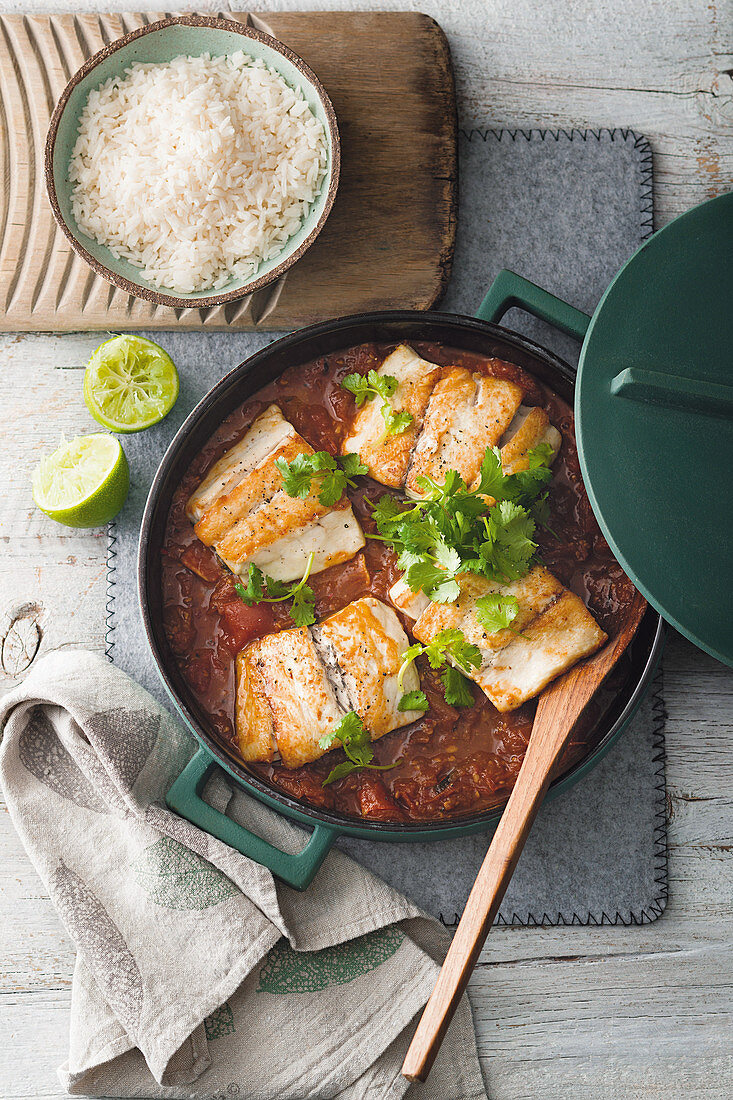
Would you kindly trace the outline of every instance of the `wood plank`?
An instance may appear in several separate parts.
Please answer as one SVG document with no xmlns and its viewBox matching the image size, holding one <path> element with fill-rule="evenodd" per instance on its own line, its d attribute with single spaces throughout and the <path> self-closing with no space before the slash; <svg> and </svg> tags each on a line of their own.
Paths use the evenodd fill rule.
<svg viewBox="0 0 733 1100">
<path fill-rule="evenodd" d="M 416 13 L 273 13 L 266 16 L 232 13 L 231 19 L 257 27 L 286 43 L 309 63 L 325 85 L 336 110 L 342 142 L 341 180 L 334 208 L 317 241 L 301 260 L 275 283 L 241 300 L 219 308 L 175 310 L 134 298 L 110 286 L 75 255 L 52 217 L 43 179 L 43 148 L 50 114 L 70 75 L 91 55 L 124 32 L 162 17 L 162 13 L 86 14 L 77 15 L 0 15 L 0 164 L 9 183 L 0 212 L 0 331 L 167 329 L 288 329 L 330 317 L 383 308 L 430 308 L 441 296 L 449 275 L 455 238 L 457 191 L 456 109 L 451 58 L 445 37 L 435 21 Z"/>
</svg>

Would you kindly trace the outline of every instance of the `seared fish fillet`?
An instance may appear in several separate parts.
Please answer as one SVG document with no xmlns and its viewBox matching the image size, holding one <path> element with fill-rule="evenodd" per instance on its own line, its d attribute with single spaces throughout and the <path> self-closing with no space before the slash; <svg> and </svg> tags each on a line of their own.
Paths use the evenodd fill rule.
<svg viewBox="0 0 733 1100">
<path fill-rule="evenodd" d="M 521 405 L 523 390 L 516 382 L 460 367 L 442 367 L 424 360 L 406 345 L 400 345 L 382 364 L 377 373 L 398 378 L 399 386 L 389 401 L 395 411 L 407 410 L 414 418 L 407 431 L 388 437 L 380 409 L 382 402 L 377 398 L 364 404 L 357 412 L 349 435 L 342 443 L 342 453 L 358 453 L 374 479 L 393 488 L 404 487 L 413 496 L 421 495 L 417 480 L 422 474 L 442 483 L 449 469 L 456 469 L 469 487 L 476 483 L 486 447 L 501 446 L 502 462 L 506 473 L 513 473 L 528 467 L 528 451 L 546 441 L 556 455 L 562 440 L 543 409 Z"/>
<path fill-rule="evenodd" d="M 562 439 L 560 433 L 551 423 L 545 410 L 539 407 L 529 407 L 520 405 L 510 425 L 500 442 L 503 473 L 513 474 L 527 469 L 529 465 L 529 451 L 542 443 L 549 444 L 554 458 L 560 450 Z"/>
<path fill-rule="evenodd" d="M 536 566 L 524 577 L 509 584 L 496 584 L 472 574 L 463 574 L 458 578 L 461 591 L 457 602 L 442 605 L 430 602 L 421 594 L 413 594 L 402 580 L 389 591 L 393 601 L 405 614 L 417 617 L 411 630 L 417 640 L 426 645 L 442 630 L 455 627 L 482 652 L 482 664 L 469 675 L 482 689 L 499 711 L 511 711 L 536 695 L 551 681 L 578 661 L 596 651 L 608 639 L 578 596 L 567 589 L 542 566 Z M 482 626 L 476 614 L 476 599 L 492 592 L 517 597 L 519 608 L 511 627 L 492 633 Z"/>
<path fill-rule="evenodd" d="M 282 475 L 275 464 L 280 457 L 290 462 L 299 454 L 312 454 L 313 450 L 284 418 L 276 405 L 272 405 L 256 419 L 244 437 L 218 461 L 188 501 L 187 512 L 198 538 L 206 545 L 214 548 L 221 559 L 235 574 L 245 574 L 252 562 L 276 579 L 288 581 L 302 577 L 310 552 L 314 553 L 313 573 L 352 558 L 364 544 L 363 534 L 345 495 L 333 508 L 324 507 L 317 498 L 317 484 L 305 499 L 289 497 L 282 488 Z"/>
<path fill-rule="evenodd" d="M 358 453 L 374 479 L 395 489 L 403 485 L 412 453 L 433 388 L 443 369 L 424 360 L 406 345 L 401 345 L 389 355 L 378 369 L 378 374 L 396 377 L 400 385 L 388 402 L 395 411 L 407 411 L 413 416 L 413 423 L 403 432 L 397 435 L 387 436 L 381 409 L 382 401 L 377 397 L 367 402 L 357 411 L 350 434 L 342 443 L 342 454 Z"/>
<path fill-rule="evenodd" d="M 540 615 L 531 622 L 507 645 L 498 651 L 495 658 L 477 677 L 477 682 L 499 710 L 505 711 L 514 709 L 540 692 L 545 686 L 580 660 L 596 651 L 607 641 L 607 636 L 598 626 L 579 597 L 566 588 L 559 597 Z"/>
<path fill-rule="evenodd" d="M 278 406 L 273 404 L 266 409 L 253 423 L 244 437 L 217 461 L 189 499 L 186 510 L 189 519 L 194 523 L 198 522 L 206 511 L 218 498 L 236 485 L 244 475 L 255 468 L 287 436 L 295 434 L 293 427 L 284 419 Z"/>
<path fill-rule="evenodd" d="M 276 749 L 286 766 L 296 767 L 318 758 L 323 752 L 318 745 L 319 738 L 341 720 L 344 714 L 306 626 L 268 635 L 252 644 L 238 656 L 236 664 L 237 680 L 236 733 L 244 760 L 272 760 Z M 270 722 L 261 718 L 268 710 Z"/>
<path fill-rule="evenodd" d="M 397 686 L 397 677 L 408 640 L 394 611 L 375 598 L 367 597 L 351 603 L 316 627 L 292 629 L 272 634 L 250 644 L 236 659 L 236 732 L 241 755 L 247 761 L 272 760 L 278 755 L 287 767 L 298 767 L 325 754 L 318 741 L 352 709 L 359 714 L 373 739 L 416 720 L 421 712 L 399 712 L 396 707 L 403 693 L 419 689 L 419 678 L 413 664 L 406 670 L 402 690 Z"/>
<path fill-rule="evenodd" d="M 415 720 L 419 714 L 412 712 L 399 712 L 396 707 L 403 693 L 419 689 L 419 680 L 413 664 L 406 670 L 402 690 L 397 683 L 397 677 L 402 661 L 402 655 L 408 647 L 409 642 L 393 610 L 376 598 L 366 597 L 353 602 L 327 619 L 321 626 L 311 629 L 314 639 L 324 661 L 334 660 L 341 672 L 350 709 L 356 710 L 375 739 L 392 730 Z"/>
<path fill-rule="evenodd" d="M 521 403 L 523 390 L 513 382 L 457 367 L 450 368 L 434 387 L 424 416 L 423 425 L 412 454 L 405 485 L 409 493 L 419 496 L 421 492 L 417 480 L 422 474 L 442 483 L 450 469 L 457 470 L 467 485 L 472 485 L 478 477 L 486 448 L 495 446 L 510 425 Z"/>
</svg>

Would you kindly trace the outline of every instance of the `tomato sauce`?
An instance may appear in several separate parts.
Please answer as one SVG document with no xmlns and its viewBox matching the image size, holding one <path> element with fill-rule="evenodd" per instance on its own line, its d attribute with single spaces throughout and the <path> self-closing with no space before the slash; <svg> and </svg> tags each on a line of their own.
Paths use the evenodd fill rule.
<svg viewBox="0 0 733 1100">
<path fill-rule="evenodd" d="M 393 346 L 364 344 L 291 368 L 234 411 L 223 423 L 192 464 L 172 501 L 162 553 L 164 624 L 169 643 L 184 676 L 219 739 L 237 756 L 234 728 L 234 658 L 253 638 L 293 626 L 285 604 L 246 606 L 237 595 L 233 578 L 210 550 L 199 543 L 184 512 L 187 498 L 212 464 L 241 437 L 257 415 L 273 402 L 313 448 L 336 454 L 354 413 L 353 397 L 339 386 L 345 374 L 379 366 Z M 339 749 L 306 766 L 290 770 L 280 764 L 249 764 L 253 773 L 290 796 L 314 806 L 372 820 L 398 822 L 436 821 L 478 813 L 502 803 L 516 780 L 531 730 L 536 701 L 529 702 L 514 712 L 502 715 L 474 684 L 474 706 L 456 709 L 445 702 L 439 680 L 421 657 L 417 664 L 430 708 L 417 722 L 384 736 L 374 743 L 375 764 L 396 764 L 389 771 L 355 773 L 324 788 L 323 780 L 343 755 Z M 440 345 L 417 343 L 414 348 L 429 361 L 484 370 L 514 380 L 524 388 L 524 404 L 543 406 L 564 439 L 550 485 L 550 529 L 538 531 L 539 555 L 552 573 L 584 599 L 602 628 L 611 634 L 633 595 L 633 587 L 613 557 L 597 525 L 582 482 L 575 442 L 572 408 L 519 367 Z M 388 591 L 399 575 L 392 551 L 382 542 L 368 539 L 366 547 L 352 560 L 311 577 L 318 620 L 367 594 L 389 603 Z M 627 674 L 623 662 L 574 734 L 564 762 L 567 767 L 585 753 L 594 728 Z M 365 532 L 375 531 L 368 504 L 389 490 L 366 477 L 350 499 Z"/>
</svg>

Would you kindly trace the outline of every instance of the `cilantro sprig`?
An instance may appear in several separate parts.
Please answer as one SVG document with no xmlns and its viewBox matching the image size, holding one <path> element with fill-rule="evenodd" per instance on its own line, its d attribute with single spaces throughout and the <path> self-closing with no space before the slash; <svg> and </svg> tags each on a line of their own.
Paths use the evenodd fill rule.
<svg viewBox="0 0 733 1100">
<path fill-rule="evenodd" d="M 303 576 L 298 582 L 290 585 L 266 575 L 252 562 L 249 567 L 246 585 L 237 580 L 234 586 L 242 601 L 248 606 L 261 603 L 276 603 L 291 599 L 292 603 L 289 612 L 295 626 L 301 627 L 313 624 L 316 620 L 314 610 L 315 598 L 313 590 L 307 583 L 313 564 L 315 554 L 310 552 Z"/>
<path fill-rule="evenodd" d="M 321 785 L 325 786 L 354 772 L 366 769 L 377 770 L 389 770 L 397 764 L 377 765 L 373 763 L 373 751 L 369 735 L 360 716 L 354 711 L 349 711 L 333 729 L 319 739 L 319 746 L 326 750 L 333 748 L 337 741 L 343 749 L 347 758 L 333 768 Z"/>
<path fill-rule="evenodd" d="M 468 673 L 481 665 L 481 652 L 477 646 L 467 641 L 462 631 L 457 628 L 449 628 L 441 631 L 426 645 L 415 643 L 402 654 L 403 662 L 397 676 L 398 687 L 402 688 L 405 673 L 411 664 L 421 655 L 425 655 L 432 669 L 443 669 L 441 676 L 446 702 L 454 706 L 468 706 L 473 704 L 473 697 L 469 683 L 463 673 Z"/>
<path fill-rule="evenodd" d="M 377 371 L 372 369 L 365 376 L 356 372 L 348 375 L 342 380 L 341 386 L 353 394 L 357 407 L 361 407 L 365 402 L 378 395 L 386 402 L 396 391 L 399 385 L 398 379 L 390 375 L 380 375 Z"/>
<path fill-rule="evenodd" d="M 356 454 L 347 454 L 338 459 L 323 450 L 310 455 L 299 454 L 290 462 L 281 457 L 276 460 L 275 464 L 283 477 L 283 488 L 290 497 L 306 498 L 309 493 L 314 480 L 320 485 L 318 500 L 326 507 L 331 507 L 340 499 L 347 487 L 353 488 L 356 484 L 353 478 L 369 471 Z"/>
<path fill-rule="evenodd" d="M 415 711 L 427 711 L 429 704 L 426 695 L 422 690 L 413 690 L 402 695 L 397 705 L 398 712 Z"/>
<path fill-rule="evenodd" d="M 519 609 L 518 599 L 514 596 L 495 592 L 478 598 L 475 603 L 475 610 L 478 621 L 491 633 L 508 628 L 517 616 Z"/>
<path fill-rule="evenodd" d="M 408 504 L 384 495 L 372 507 L 378 535 L 370 535 L 390 543 L 398 556 L 398 565 L 405 573 L 405 579 L 412 592 L 422 591 L 433 603 L 453 603 L 461 593 L 457 578 L 460 573 L 474 573 L 496 583 L 506 583 L 524 576 L 531 566 L 538 547 L 534 537 L 537 524 L 545 521 L 546 486 L 552 475 L 549 466 L 553 453 L 549 446 L 542 444 L 529 453 L 529 468 L 514 474 L 504 474 L 499 448 L 487 448 L 481 467 L 478 484 L 470 490 L 456 470 L 449 470 L 443 483 L 424 475 L 417 479 L 422 496 Z"/>
<path fill-rule="evenodd" d="M 357 407 L 361 407 L 366 401 L 370 401 L 377 397 L 381 399 L 380 411 L 385 423 L 386 435 L 400 435 L 413 423 L 414 417 L 405 410 L 397 411 L 392 408 L 389 399 L 396 391 L 399 385 L 398 379 L 390 375 L 381 375 L 373 368 L 366 376 L 356 373 L 349 374 L 341 381 L 341 386 L 353 394 Z"/>
</svg>

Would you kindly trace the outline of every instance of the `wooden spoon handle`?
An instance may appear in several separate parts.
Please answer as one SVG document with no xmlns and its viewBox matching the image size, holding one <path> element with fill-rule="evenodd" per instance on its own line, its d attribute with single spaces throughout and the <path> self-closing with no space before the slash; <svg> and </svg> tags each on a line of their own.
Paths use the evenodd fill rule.
<svg viewBox="0 0 733 1100">
<path fill-rule="evenodd" d="M 428 1001 L 404 1061 L 402 1073 L 409 1081 L 424 1081 L 428 1075 L 454 1012 L 464 991 L 504 895 L 552 775 L 552 761 L 548 760 L 547 747 L 542 738 L 535 739 L 533 732 L 520 772 L 472 889 L 461 919 L 450 946 L 435 987 Z"/>
<path fill-rule="evenodd" d="M 618 634 L 594 656 L 576 666 L 548 687 L 541 695 L 523 764 L 472 890 L 433 991 L 424 1011 L 403 1063 L 402 1074 L 411 1081 L 424 1081 L 431 1068 L 453 1014 L 463 993 L 499 907 L 545 793 L 576 721 L 602 681 L 627 647 L 645 613 L 646 601 L 636 592 Z"/>
</svg>

